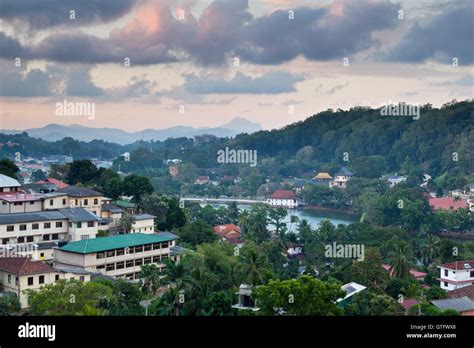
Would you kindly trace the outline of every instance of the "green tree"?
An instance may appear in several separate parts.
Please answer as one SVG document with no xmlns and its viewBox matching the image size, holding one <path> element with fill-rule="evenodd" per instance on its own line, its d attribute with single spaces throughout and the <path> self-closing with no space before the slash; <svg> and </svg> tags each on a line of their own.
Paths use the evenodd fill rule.
<svg viewBox="0 0 474 348">
<path fill-rule="evenodd" d="M 15 163 L 10 160 L 6 158 L 2 158 L 4 159 L 0 159 L 0 174 L 3 174 L 12 178 L 17 179 L 17 173 L 19 172 L 19 168 L 15 165 Z"/>
<path fill-rule="evenodd" d="M 366 291 L 354 295 L 350 303 L 347 305 L 346 310 L 349 315 L 368 316 L 397 316 L 404 315 L 404 308 L 398 301 L 391 297 L 383 294 L 377 294 Z"/>
<path fill-rule="evenodd" d="M 133 228 L 133 224 L 134 224 L 136 220 L 134 216 L 125 214 L 126 215 L 123 215 L 120 221 L 120 223 L 124 231 L 124 233 L 129 233 L 131 232 Z"/>
<path fill-rule="evenodd" d="M 20 306 L 19 300 L 17 295 L 13 293 L 8 293 L 8 294 L 1 296 L 0 297 L 0 316 L 6 316 L 13 315 L 19 311 L 21 309 Z"/>
<path fill-rule="evenodd" d="M 252 295 L 256 300 L 256 305 L 261 309 L 258 314 L 267 315 L 299 315 L 308 316 L 312 315 L 323 316 L 342 315 L 343 310 L 336 305 L 336 300 L 345 296 L 344 292 L 340 287 L 340 283 L 334 281 L 326 282 L 304 275 L 296 279 L 286 280 L 270 280 L 268 285 L 264 285 L 254 288 Z"/>
<path fill-rule="evenodd" d="M 197 221 L 186 225 L 175 231 L 181 240 L 193 246 L 204 243 L 210 243 L 217 240 L 217 236 L 214 232 L 211 226 L 206 223 L 202 221 Z"/>
<path fill-rule="evenodd" d="M 31 179 L 29 179 L 33 182 L 42 181 L 40 180 L 45 180 L 47 179 L 47 175 L 41 170 L 36 170 L 32 172 Z"/>
<path fill-rule="evenodd" d="M 390 267 L 388 271 L 396 277 L 402 278 L 410 276 L 410 267 L 412 258 L 408 243 L 405 241 L 398 241 L 390 252 L 389 255 L 389 261 Z"/>
<path fill-rule="evenodd" d="M 69 166 L 69 171 L 66 176 L 67 183 L 71 185 L 76 185 L 77 183 L 81 183 L 85 184 L 92 180 L 97 174 L 98 170 L 96 166 L 89 160 L 79 160 L 72 162 Z"/>
<path fill-rule="evenodd" d="M 147 264 L 142 266 L 141 265 L 141 269 L 139 273 L 139 285 L 142 292 L 146 295 L 153 295 L 159 287 L 160 281 L 160 271 L 158 267 L 154 264 Z"/>
<path fill-rule="evenodd" d="M 349 271 L 349 276 L 350 280 L 361 284 L 378 293 L 383 293 L 388 283 L 389 279 L 388 273 L 382 268 L 382 258 L 378 250 L 374 248 L 369 248 L 365 253 L 364 261 L 354 261 Z"/>
<path fill-rule="evenodd" d="M 270 274 L 270 266 L 267 259 L 265 255 L 257 251 L 257 247 L 253 243 L 248 243 L 241 249 L 238 261 L 237 268 L 241 275 L 243 282 L 247 284 L 254 285 L 258 285 L 262 284 L 269 278 Z"/>
<path fill-rule="evenodd" d="M 123 185 L 123 194 L 127 196 L 132 196 L 132 202 L 139 203 L 143 195 L 153 193 L 153 187 L 150 183 L 148 178 L 146 177 L 135 174 L 130 174 L 124 178 Z"/>
</svg>

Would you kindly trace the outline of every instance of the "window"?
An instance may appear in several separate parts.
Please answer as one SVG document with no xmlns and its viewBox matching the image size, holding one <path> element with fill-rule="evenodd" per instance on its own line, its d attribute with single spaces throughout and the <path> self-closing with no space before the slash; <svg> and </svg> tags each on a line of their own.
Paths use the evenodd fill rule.
<svg viewBox="0 0 474 348">
<path fill-rule="evenodd" d="M 132 260 L 128 260 L 130 261 L 126 261 L 126 268 L 129 268 L 134 266 L 134 261 Z"/>
<path fill-rule="evenodd" d="M 44 258 L 44 253 L 40 253 L 40 258 Z"/>
<path fill-rule="evenodd" d="M 72 227 L 72 222 L 69 222 L 68 225 L 71 229 Z"/>
<path fill-rule="evenodd" d="M 8 278 L 8 283 L 11 283 L 11 276 L 9 273 Z"/>
<path fill-rule="evenodd" d="M 53 206 L 54 202 L 52 199 L 49 201 L 50 206 Z"/>
<path fill-rule="evenodd" d="M 135 248 L 135 253 L 143 252 L 143 246 L 138 246 L 136 247 Z"/>
<path fill-rule="evenodd" d="M 160 257 L 158 256 L 153 256 L 153 263 L 159 263 L 160 261 Z"/>
<path fill-rule="evenodd" d="M 14 206 L 20 206 L 24 204 L 21 202 L 16 202 L 15 201 Z M 32 204 L 32 202 L 29 203 Z"/>
<path fill-rule="evenodd" d="M 165 243 L 162 243 L 161 247 L 164 248 L 168 248 L 169 245 L 168 242 L 163 242 Z"/>
<path fill-rule="evenodd" d="M 84 205 L 88 205 L 88 199 L 84 199 Z"/>
<path fill-rule="evenodd" d="M 152 245 L 150 244 L 144 246 L 144 251 L 150 251 L 152 249 Z"/>
<path fill-rule="evenodd" d="M 32 277 L 28 277 L 28 278 L 27 282 L 29 286 L 33 285 L 34 281 L 34 278 Z"/>
<path fill-rule="evenodd" d="M 61 221 L 57 222 L 56 223 L 56 228 L 62 228 L 63 225 Z"/>
<path fill-rule="evenodd" d="M 59 279 L 59 275 L 55 275 L 55 281 L 58 281 Z"/>
<path fill-rule="evenodd" d="M 112 251 L 107 251 L 107 257 L 114 257 L 115 255 L 115 250 L 110 250 Z"/>
<path fill-rule="evenodd" d="M 45 279 L 44 276 L 45 275 L 41 275 L 40 277 L 39 275 L 39 284 L 44 284 Z"/>
<path fill-rule="evenodd" d="M 80 276 L 79 279 L 81 281 L 85 281 L 85 277 L 84 276 Z"/>
<path fill-rule="evenodd" d="M 115 270 L 115 264 L 113 263 L 109 264 L 107 264 L 106 267 L 106 271 L 111 271 Z"/>
<path fill-rule="evenodd" d="M 19 228 L 20 228 L 20 231 L 25 231 L 27 229 L 27 225 L 25 224 L 21 224 Z"/>
<path fill-rule="evenodd" d="M 82 223 L 80 222 L 79 221 L 76 225 L 78 229 L 82 228 Z"/>
<path fill-rule="evenodd" d="M 7 232 L 13 232 L 14 230 L 14 225 L 7 225 Z"/>
<path fill-rule="evenodd" d="M 94 205 L 98 205 L 98 200 L 96 197 L 94 200 Z"/>
<path fill-rule="evenodd" d="M 143 260 L 141 259 L 136 259 L 135 262 L 135 266 L 141 266 L 143 264 Z"/>
<path fill-rule="evenodd" d="M 154 243 L 153 246 L 153 250 L 160 249 L 160 243 Z"/>
<path fill-rule="evenodd" d="M 49 222 L 45 223 L 44 224 L 44 228 L 47 229 L 51 228 L 51 223 Z"/>
<path fill-rule="evenodd" d="M 43 241 L 46 241 L 50 240 L 50 235 L 49 234 L 45 234 L 44 236 L 43 234 Z"/>
<path fill-rule="evenodd" d="M 27 236 L 27 242 L 33 242 L 34 240 L 33 236 Z"/>
<path fill-rule="evenodd" d="M 444 276 L 446 276 L 447 278 L 449 271 L 448 270 L 444 270 Z"/>
<path fill-rule="evenodd" d="M 2 240 L 2 244 L 5 244 L 3 245 L 8 244 L 9 240 L 9 238 L 3 238 Z"/>
<path fill-rule="evenodd" d="M 78 203 L 78 200 L 76 198 L 75 200 L 75 204 L 77 207 Z"/>
<path fill-rule="evenodd" d="M 124 255 L 124 249 L 117 249 L 116 252 L 116 256 L 119 256 Z"/>
<path fill-rule="evenodd" d="M 162 255 L 161 258 L 161 260 L 164 260 L 168 258 L 170 256 L 168 255 Z"/>
<path fill-rule="evenodd" d="M 58 240 L 59 239 L 59 235 L 57 234 L 52 234 L 51 239 L 54 240 Z"/>
<path fill-rule="evenodd" d="M 4 201 L 2 201 L 2 205 L 6 205 L 8 204 Z M 4 192 L 2 191 L 0 191 L 0 192 Z"/>
<path fill-rule="evenodd" d="M 24 237 L 18 237 L 18 238 L 17 242 L 20 243 L 24 243 L 24 239 L 25 241 Z"/>
<path fill-rule="evenodd" d="M 123 262 L 119 262 L 117 263 L 116 264 L 116 269 L 123 269 L 125 267 L 125 263 Z"/>
<path fill-rule="evenodd" d="M 85 240 L 89 239 L 89 235 L 81 235 L 81 240 Z"/>
<path fill-rule="evenodd" d="M 98 270 L 106 268 L 105 267 L 105 265 L 97 265 L 96 268 Z"/>
<path fill-rule="evenodd" d="M 474 276 L 474 271 L 470 271 L 470 277 L 473 278 Z"/>
<path fill-rule="evenodd" d="M 32 229 L 36 230 L 39 229 L 39 224 L 38 223 L 34 223 L 33 225 L 32 223 Z"/>
<path fill-rule="evenodd" d="M 30 201 L 29 204 L 32 205 L 35 203 L 32 201 Z"/>
<path fill-rule="evenodd" d="M 152 262 L 151 257 L 148 257 L 144 258 L 144 264 L 150 264 Z"/>
<path fill-rule="evenodd" d="M 89 221 L 87 224 L 88 227 L 94 227 L 94 222 L 93 221 Z"/>
<path fill-rule="evenodd" d="M 448 283 L 446 282 L 444 282 L 444 286 L 447 287 L 448 287 Z"/>
<path fill-rule="evenodd" d="M 17 276 L 15 279 L 15 285 L 19 285 L 19 279 Z"/>
<path fill-rule="evenodd" d="M 63 205 L 66 205 L 66 199 L 63 199 L 62 202 Z"/>
<path fill-rule="evenodd" d="M 98 252 L 96 255 L 96 259 L 100 259 L 105 258 L 105 253 L 103 252 Z"/>
</svg>

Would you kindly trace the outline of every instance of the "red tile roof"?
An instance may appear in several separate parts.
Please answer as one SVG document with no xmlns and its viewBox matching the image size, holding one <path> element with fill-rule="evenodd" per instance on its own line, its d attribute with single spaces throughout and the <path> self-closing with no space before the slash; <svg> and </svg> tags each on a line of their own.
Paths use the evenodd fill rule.
<svg viewBox="0 0 474 348">
<path fill-rule="evenodd" d="M 23 192 L 4 192 L 0 193 L 0 199 L 9 202 L 22 202 L 37 201 L 41 200 L 41 196 L 37 195 L 29 194 L 27 194 Z"/>
<path fill-rule="evenodd" d="M 214 232 L 220 237 L 232 244 L 239 244 L 243 243 L 240 238 L 241 238 L 241 231 L 239 227 L 237 225 L 233 224 L 227 224 L 223 225 L 219 225 L 214 227 Z"/>
<path fill-rule="evenodd" d="M 449 197 L 430 197 L 429 200 L 429 205 L 435 210 L 443 209 L 444 210 L 452 210 L 450 209 L 456 210 L 462 208 L 467 208 L 469 207 L 468 203 L 464 200 L 460 199 L 455 201 L 453 198 Z"/>
<path fill-rule="evenodd" d="M 48 265 L 39 261 L 33 261 L 28 257 L 0 257 L 0 270 L 9 273 L 20 276 L 24 275 L 28 275 L 42 273 L 46 273 L 55 272 L 55 269 Z"/>
<path fill-rule="evenodd" d="M 272 199 L 296 199 L 296 197 L 292 190 L 277 190 L 269 197 Z"/>
<path fill-rule="evenodd" d="M 419 271 L 418 271 L 415 269 L 410 269 L 410 274 L 415 278 L 421 278 L 426 276 L 427 274 L 427 273 Z M 387 264 L 383 264 L 382 267 L 387 271 L 389 271 L 390 267 L 391 266 Z M 393 269 L 390 273 L 390 276 L 393 276 Z"/>
<path fill-rule="evenodd" d="M 57 179 L 53 178 L 49 178 L 44 181 L 39 181 L 35 183 L 40 184 L 44 184 L 49 183 L 54 185 L 58 188 L 60 189 L 67 188 L 69 185 Z"/>
<path fill-rule="evenodd" d="M 409 308 L 413 306 L 418 304 L 419 302 L 414 298 L 410 298 L 406 299 L 400 304 L 404 307 L 406 313 L 409 309 Z"/>
<path fill-rule="evenodd" d="M 470 285 L 465 287 L 464 287 L 456 289 L 457 290 L 452 290 L 448 292 L 447 293 L 448 298 L 458 298 L 466 296 L 472 300 L 474 301 L 474 285 Z"/>
<path fill-rule="evenodd" d="M 474 270 L 474 260 L 468 260 L 464 261 L 460 261 L 452 262 L 440 265 L 439 267 L 442 268 L 446 268 L 456 270 Z M 468 264 L 470 267 L 465 268 L 465 264 Z"/>
</svg>

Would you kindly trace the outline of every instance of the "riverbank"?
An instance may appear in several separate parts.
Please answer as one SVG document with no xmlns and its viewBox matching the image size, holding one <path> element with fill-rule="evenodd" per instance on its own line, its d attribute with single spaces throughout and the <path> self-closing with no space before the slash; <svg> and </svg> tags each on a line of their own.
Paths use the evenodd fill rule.
<svg viewBox="0 0 474 348">
<path fill-rule="evenodd" d="M 344 209 L 332 208 L 321 206 L 314 206 L 304 205 L 306 206 L 301 206 L 297 209 L 308 210 L 323 212 L 329 212 L 345 214 L 352 215 L 357 215 L 354 209 Z"/>
</svg>

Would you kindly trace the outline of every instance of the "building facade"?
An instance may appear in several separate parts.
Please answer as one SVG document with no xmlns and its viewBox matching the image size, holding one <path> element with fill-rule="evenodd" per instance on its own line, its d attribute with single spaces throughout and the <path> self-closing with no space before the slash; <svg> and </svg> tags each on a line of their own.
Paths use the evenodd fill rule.
<svg viewBox="0 0 474 348">
<path fill-rule="evenodd" d="M 438 279 L 440 282 L 440 287 L 445 290 L 448 291 L 454 290 L 469 286 L 474 284 L 474 260 L 469 260 L 467 261 L 457 261 L 444 264 L 437 267 L 440 269 L 440 276 Z"/>
</svg>

